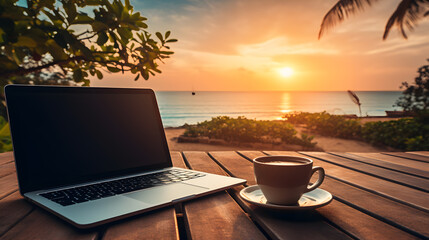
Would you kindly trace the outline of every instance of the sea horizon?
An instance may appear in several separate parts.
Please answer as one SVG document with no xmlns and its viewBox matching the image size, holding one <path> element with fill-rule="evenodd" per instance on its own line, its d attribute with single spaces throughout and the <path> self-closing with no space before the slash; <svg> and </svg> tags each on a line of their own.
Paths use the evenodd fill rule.
<svg viewBox="0 0 429 240">
<path fill-rule="evenodd" d="M 192 91 L 156 91 L 157 98 L 162 120 L 164 127 L 178 127 L 187 124 L 195 124 L 212 118 L 218 116 L 227 116 L 234 117 L 243 116 L 250 119 L 265 120 L 279 120 L 286 113 L 294 111 L 311 112 L 321 112 L 325 111 L 329 113 L 338 115 L 349 114 L 355 114 L 359 116 L 359 110 L 357 105 L 353 103 L 346 91 L 195 91 L 196 95 L 191 95 Z M 398 98 L 402 95 L 402 91 L 355 91 L 361 102 L 362 116 L 386 116 L 385 111 L 401 110 L 401 108 L 393 106 Z"/>
</svg>

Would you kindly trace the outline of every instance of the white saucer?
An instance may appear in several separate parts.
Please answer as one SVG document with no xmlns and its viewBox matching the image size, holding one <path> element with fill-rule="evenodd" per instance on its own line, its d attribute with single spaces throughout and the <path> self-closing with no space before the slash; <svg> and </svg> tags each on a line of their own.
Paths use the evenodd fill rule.
<svg viewBox="0 0 429 240">
<path fill-rule="evenodd" d="M 309 192 L 303 194 L 296 205 L 280 205 L 269 203 L 260 189 L 258 185 L 254 185 L 245 188 L 240 191 L 240 197 L 244 200 L 252 204 L 262 207 L 281 210 L 306 210 L 313 209 L 324 206 L 331 202 L 333 196 L 328 192 L 324 190 L 319 188 Z"/>
</svg>

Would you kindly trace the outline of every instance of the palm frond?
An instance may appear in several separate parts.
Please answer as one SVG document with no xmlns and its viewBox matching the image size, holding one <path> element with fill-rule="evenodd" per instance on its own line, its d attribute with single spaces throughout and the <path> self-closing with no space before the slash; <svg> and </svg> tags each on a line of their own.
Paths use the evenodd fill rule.
<svg viewBox="0 0 429 240">
<path fill-rule="evenodd" d="M 359 97 L 353 92 L 349 90 L 347 91 L 349 95 L 349 96 L 354 103 L 358 105 L 361 105 Z"/>
<path fill-rule="evenodd" d="M 318 38 L 320 39 L 324 32 L 335 26 L 337 23 L 341 22 L 350 15 L 362 10 L 363 10 L 366 5 L 370 6 L 374 2 L 378 0 L 339 0 L 329 11 L 324 17 L 322 21 L 320 29 Z"/>
<path fill-rule="evenodd" d="M 403 37 L 407 39 L 407 35 L 404 28 L 407 27 L 411 31 L 413 30 L 419 20 L 424 17 L 428 15 L 429 12 L 422 13 L 422 11 L 426 11 L 429 6 L 429 0 L 402 0 L 395 11 L 391 16 L 387 22 L 383 36 L 383 40 L 387 38 L 389 32 L 394 25 L 398 27 Z"/>
<path fill-rule="evenodd" d="M 353 102 L 357 105 L 358 105 L 359 109 L 359 113 L 361 117 L 362 116 L 361 109 L 361 105 L 360 100 L 356 93 L 355 93 L 350 90 L 347 91 L 349 96 Z"/>
</svg>

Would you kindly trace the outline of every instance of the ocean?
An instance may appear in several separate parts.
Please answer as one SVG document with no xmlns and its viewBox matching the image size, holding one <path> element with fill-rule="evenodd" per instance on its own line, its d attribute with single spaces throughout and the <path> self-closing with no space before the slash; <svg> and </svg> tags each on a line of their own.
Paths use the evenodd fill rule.
<svg viewBox="0 0 429 240">
<path fill-rule="evenodd" d="M 193 96 L 191 92 L 167 91 L 158 91 L 156 94 L 164 127 L 177 127 L 186 124 L 193 124 L 207 120 L 217 116 L 228 116 L 233 117 L 244 116 L 250 119 L 265 120 L 270 120 L 281 119 L 283 114 L 291 111 L 320 112 L 325 111 L 332 114 L 354 114 L 359 115 L 358 106 L 352 102 L 346 91 L 324 92 L 212 92 L 208 91 L 204 92 L 197 92 Z M 354 93 L 356 93 L 360 99 L 362 112 L 362 116 L 385 116 L 385 110 L 402 110 L 393 106 L 402 93 L 399 91 L 359 91 Z"/>
</svg>

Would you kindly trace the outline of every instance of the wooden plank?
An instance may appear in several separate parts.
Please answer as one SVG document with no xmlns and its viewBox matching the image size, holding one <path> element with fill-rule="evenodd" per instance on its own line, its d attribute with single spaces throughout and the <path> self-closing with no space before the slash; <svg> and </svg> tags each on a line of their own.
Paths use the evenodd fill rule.
<svg viewBox="0 0 429 240">
<path fill-rule="evenodd" d="M 305 155 L 314 157 L 319 159 L 325 161 L 344 167 L 367 174 L 384 179 L 385 180 L 390 181 L 426 192 L 429 192 L 429 180 L 405 174 L 387 169 L 381 168 L 377 166 L 371 165 L 358 161 L 356 161 L 329 154 L 324 152 L 299 152 Z"/>
<path fill-rule="evenodd" d="M 15 169 L 15 164 L 12 162 L 8 163 L 5 164 L 1 165 L 0 166 L 0 179 L 5 176 L 12 174 L 16 172 Z"/>
<path fill-rule="evenodd" d="M 405 205 L 366 191 L 354 187 L 329 177 L 326 177 L 322 187 L 330 192 L 338 199 L 352 206 L 356 206 L 362 211 L 378 218 L 385 222 L 389 222 L 394 225 L 421 238 L 429 238 L 429 228 L 426 226 L 429 221 L 429 213 Z"/>
<path fill-rule="evenodd" d="M 0 165 L 2 165 L 8 163 L 15 161 L 14 160 L 13 152 L 11 150 L 10 152 L 0 153 Z"/>
<path fill-rule="evenodd" d="M 15 173 L 12 173 L 12 174 L 4 176 L 5 177 L 0 178 L 0 199 L 4 198 L 5 197 L 18 190 L 18 186 L 17 177 Z"/>
<path fill-rule="evenodd" d="M 397 239 L 416 238 L 408 233 L 413 231 L 413 234 L 420 237 L 424 236 L 419 232 L 427 233 L 426 224 L 429 214 L 418 210 L 398 203 L 368 192 L 362 190 L 333 179 L 327 176 L 321 187 L 327 190 L 333 194 L 335 199 L 340 199 L 362 208 L 364 212 L 362 212 L 335 200 L 330 204 L 317 210 L 336 225 L 347 231 L 351 234 L 361 239 L 387 239 L 392 238 Z M 240 153 L 251 159 L 262 155 L 257 152 L 240 152 Z M 398 221 L 399 228 L 404 229 L 406 232 L 389 225 L 379 219 L 385 219 L 390 222 Z M 377 220 L 365 214 L 370 212 L 372 216 L 376 215 Z M 407 218 L 403 218 L 403 214 L 407 214 Z M 418 216 L 414 220 L 413 216 Z"/>
<path fill-rule="evenodd" d="M 429 157 L 429 151 L 415 151 L 411 152 L 407 152 L 407 153 L 417 155 Z"/>
<path fill-rule="evenodd" d="M 401 185 L 378 178 L 359 172 L 313 158 L 309 157 L 314 161 L 315 165 L 323 167 L 329 176 L 355 186 L 381 195 L 390 199 L 404 203 L 427 212 L 429 212 L 429 201 L 427 201 L 429 194 L 418 190 Z M 268 154 L 273 155 L 286 155 L 305 156 L 295 152 L 281 151 L 267 151 Z"/>
<path fill-rule="evenodd" d="M 418 237 L 423 238 L 429 237 L 429 230 L 427 227 L 427 223 L 429 220 L 429 215 L 428 213 L 399 203 L 380 196 L 349 185 L 335 179 L 329 178 L 329 171 L 327 171 L 328 174 L 322 186 L 322 188 L 327 190 L 333 194 L 335 198 L 347 203 L 348 204 L 356 207 L 365 213 L 380 219 L 385 222 L 388 222 L 397 227 Z M 353 221 L 349 224 L 358 224 L 352 228 L 361 226 L 360 228 L 366 226 L 370 228 L 372 224 L 368 226 L 365 222 L 359 222 L 354 215 L 339 217 L 337 213 L 326 216 L 326 217 L 338 225 L 347 229 L 344 225 L 343 221 Z M 401 239 L 403 237 L 395 237 L 396 234 L 404 234 L 404 232 L 395 229 L 396 233 L 390 236 L 396 239 L 397 238 Z M 375 239 L 379 238 L 378 234 L 382 231 L 377 231 L 374 236 L 378 236 Z M 319 211 L 324 214 L 323 210 L 327 209 L 322 207 Z M 393 233 L 392 230 L 386 230 L 390 233 Z M 345 212 L 342 214 L 346 215 L 350 212 Z M 375 227 L 372 229 L 379 229 L 379 227 Z"/>
<path fill-rule="evenodd" d="M 31 212 L 33 206 L 24 200 L 22 196 L 17 192 L 16 192 L 0 200 L 0 236 L 1 236 L 10 229 L 18 222 Z"/>
<path fill-rule="evenodd" d="M 108 226 L 108 227 L 103 237 L 104 240 L 137 239 L 179 239 L 179 233 L 175 210 L 173 206 L 171 206 L 158 210 L 149 212 L 132 218 L 126 219 Z M 173 162 L 178 162 L 177 158 L 180 157 L 180 153 L 176 152 L 172 152 L 171 155 Z"/>
<path fill-rule="evenodd" d="M 424 156 L 412 154 L 407 153 L 403 152 L 384 152 L 380 153 L 382 154 L 399 157 L 414 160 L 421 161 L 429 163 L 429 158 L 428 156 Z"/>
<path fill-rule="evenodd" d="M 363 162 L 369 164 L 382 167 L 388 169 L 394 170 L 403 173 L 409 174 L 414 176 L 418 176 L 424 178 L 429 179 L 429 172 L 414 168 L 402 165 L 392 163 L 380 160 L 349 154 L 351 153 L 330 152 L 330 154 L 331 154 L 342 157 L 351 159 L 355 161 Z"/>
<path fill-rule="evenodd" d="M 15 239 L 32 239 L 57 240 L 55 239 L 70 240 L 74 239 L 78 240 L 91 239 L 96 239 L 98 234 L 92 230 L 93 231 L 86 231 L 78 230 L 72 227 L 68 224 L 45 211 L 36 209 L 2 236 L 2 240 Z"/>
<path fill-rule="evenodd" d="M 427 222 L 429 222 L 429 215 L 428 213 L 399 203 L 380 196 L 354 187 L 329 177 L 329 171 L 328 176 L 321 187 L 331 192 L 334 196 L 354 205 L 358 206 L 366 211 L 392 222 L 396 223 L 404 228 L 421 234 L 425 236 L 429 236 L 429 230 L 427 227 Z M 253 152 L 244 152 L 243 154 L 251 158 L 258 157 Z"/>
<path fill-rule="evenodd" d="M 221 192 L 216 194 L 194 200 L 183 204 L 184 209 L 189 228 L 190 235 L 192 239 L 266 239 L 259 229 L 253 223 L 232 198 L 225 192 Z M 219 166 L 213 162 L 207 154 L 203 152 L 184 152 L 185 157 L 192 169 L 217 174 L 224 174 Z"/>
<path fill-rule="evenodd" d="M 173 207 L 168 207 L 146 213 L 129 219 L 125 219 L 110 226 L 106 231 L 104 235 L 103 240 L 117 240 L 140 239 L 179 239 L 176 219 L 175 212 Z"/>
<path fill-rule="evenodd" d="M 184 162 L 182 156 L 180 152 L 172 152 L 170 153 L 173 165 L 175 167 L 185 168 L 186 169 L 187 167 Z"/>
<path fill-rule="evenodd" d="M 329 204 L 329 207 L 323 207 L 317 210 L 320 213 L 332 222 L 338 226 L 348 231 L 352 234 L 358 239 L 384 239 L 388 240 L 395 239 L 416 239 L 416 237 L 387 224 L 381 221 L 375 219 L 371 217 L 364 213 L 350 207 L 338 201 L 334 201 Z"/>
<path fill-rule="evenodd" d="M 418 169 L 425 171 L 429 171 L 429 164 L 420 161 L 416 161 L 408 159 L 386 155 L 379 153 L 363 153 L 351 152 L 350 154 L 364 157 L 369 158 L 375 159 L 392 163 Z"/>
<path fill-rule="evenodd" d="M 268 211 L 265 209 L 253 206 L 241 200 L 238 196 L 239 193 L 235 190 L 236 198 L 245 209 L 252 217 L 272 238 L 281 239 L 287 238 L 294 239 L 348 239 L 349 236 L 325 221 L 323 216 L 313 211 L 296 212 Z M 212 156 L 235 176 L 243 178 L 247 180 L 249 185 L 255 184 L 253 172 L 253 164 L 241 156 L 234 152 L 209 152 Z M 247 173 L 243 169 L 248 169 Z"/>
</svg>

